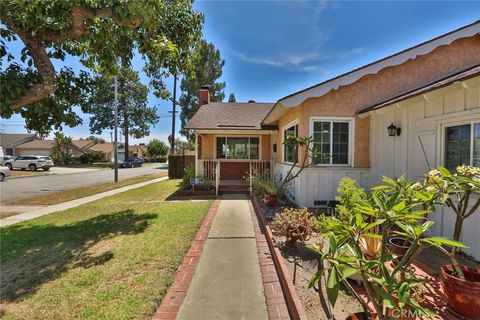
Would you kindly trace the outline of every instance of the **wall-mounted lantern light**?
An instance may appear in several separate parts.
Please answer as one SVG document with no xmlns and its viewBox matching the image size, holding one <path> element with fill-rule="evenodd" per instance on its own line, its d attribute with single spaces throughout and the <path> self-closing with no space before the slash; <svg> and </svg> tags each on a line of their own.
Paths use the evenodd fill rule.
<svg viewBox="0 0 480 320">
<path fill-rule="evenodd" d="M 388 135 L 392 137 L 396 136 L 400 136 L 401 132 L 401 128 L 399 127 L 397 128 L 392 122 L 391 125 L 387 127 L 388 131 Z"/>
</svg>

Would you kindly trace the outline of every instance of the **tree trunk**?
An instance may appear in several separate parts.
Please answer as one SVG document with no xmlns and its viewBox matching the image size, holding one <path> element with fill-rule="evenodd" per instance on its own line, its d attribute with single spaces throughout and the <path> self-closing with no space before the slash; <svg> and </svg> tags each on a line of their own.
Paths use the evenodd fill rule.
<svg viewBox="0 0 480 320">
<path fill-rule="evenodd" d="M 454 241 L 460 241 L 460 238 L 463 225 L 463 219 L 458 216 L 457 217 L 455 224 L 453 238 Z M 453 246 L 452 248 L 452 252 L 451 253 L 454 258 L 457 251 L 458 251 L 458 247 Z"/>
</svg>

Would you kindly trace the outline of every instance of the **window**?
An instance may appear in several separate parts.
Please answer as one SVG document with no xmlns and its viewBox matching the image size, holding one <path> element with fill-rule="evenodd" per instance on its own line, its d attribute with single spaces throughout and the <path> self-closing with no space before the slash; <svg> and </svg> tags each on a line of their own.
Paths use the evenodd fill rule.
<svg viewBox="0 0 480 320">
<path fill-rule="evenodd" d="M 216 148 L 216 159 L 259 159 L 260 154 L 259 153 L 260 148 L 259 147 L 259 137 L 217 137 L 216 140 L 217 143 Z"/>
<path fill-rule="evenodd" d="M 338 121 L 324 119 L 320 120 L 314 120 L 312 124 L 313 136 L 313 147 L 315 153 L 312 159 L 313 164 L 322 165 L 346 165 L 350 164 L 351 132 L 350 133 L 352 120 Z"/>
<path fill-rule="evenodd" d="M 447 127 L 445 134 L 445 167 L 451 170 L 455 170 L 456 167 L 463 164 L 467 165 L 480 166 L 480 123 L 473 123 L 471 124 L 467 124 L 455 126 Z"/>
<path fill-rule="evenodd" d="M 293 163 L 296 159 L 298 156 L 297 151 L 294 147 L 290 146 L 288 146 L 284 144 L 284 161 Z M 298 125 L 294 125 L 284 130 L 284 142 L 286 141 L 288 136 L 293 136 L 297 137 L 298 135 Z"/>
</svg>

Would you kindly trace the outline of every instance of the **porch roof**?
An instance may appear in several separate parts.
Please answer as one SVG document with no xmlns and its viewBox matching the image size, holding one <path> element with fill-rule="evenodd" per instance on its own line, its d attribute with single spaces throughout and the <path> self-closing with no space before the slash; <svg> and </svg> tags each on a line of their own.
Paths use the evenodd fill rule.
<svg viewBox="0 0 480 320">
<path fill-rule="evenodd" d="M 257 130 L 274 129 L 276 126 L 265 126 L 261 123 L 273 107 L 274 103 L 219 103 L 215 102 L 201 106 L 197 112 L 185 127 L 188 129 L 193 129 L 228 130 Z"/>
</svg>

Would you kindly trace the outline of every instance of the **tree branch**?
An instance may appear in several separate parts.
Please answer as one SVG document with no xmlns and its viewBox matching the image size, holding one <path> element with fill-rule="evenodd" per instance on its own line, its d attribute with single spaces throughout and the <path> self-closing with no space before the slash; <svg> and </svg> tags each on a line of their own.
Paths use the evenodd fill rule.
<svg viewBox="0 0 480 320">
<path fill-rule="evenodd" d="M 13 25 L 10 25 L 11 29 L 20 37 L 28 50 L 38 71 L 43 81 L 35 84 L 28 89 L 22 96 L 18 97 L 11 102 L 11 108 L 15 110 L 42 100 L 55 92 L 56 88 L 55 79 L 55 69 L 46 51 L 40 38 L 35 33 Z"/>
<path fill-rule="evenodd" d="M 137 28 L 140 24 L 140 20 L 134 19 L 126 23 L 120 20 L 115 13 L 114 7 L 99 9 L 93 9 L 75 6 L 71 10 L 71 27 L 67 30 L 50 30 L 39 33 L 24 28 L 17 25 L 8 17 L 3 17 L 5 24 L 19 36 L 24 43 L 43 82 L 35 84 L 31 87 L 21 96 L 15 99 L 11 102 L 10 107 L 14 110 L 36 103 L 44 99 L 56 91 L 55 77 L 56 75 L 55 70 L 47 53 L 43 41 L 60 43 L 66 40 L 78 40 L 89 32 L 88 28 L 84 25 L 85 19 L 102 18 L 111 18 L 120 26 L 126 26 L 130 28 Z"/>
</svg>

